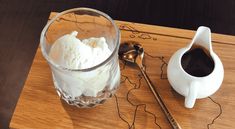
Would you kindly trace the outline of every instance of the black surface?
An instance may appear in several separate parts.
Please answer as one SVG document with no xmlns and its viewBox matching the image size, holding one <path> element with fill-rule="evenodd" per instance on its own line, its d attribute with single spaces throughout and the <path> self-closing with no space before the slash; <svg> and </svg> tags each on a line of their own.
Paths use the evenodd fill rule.
<svg viewBox="0 0 235 129">
<path fill-rule="evenodd" d="M 61 11 L 69 8 L 82 7 L 88 7 L 100 10 L 106 13 L 116 20 L 121 20 L 166 26 L 189 29 L 195 29 L 201 25 L 209 26 L 213 32 L 235 35 L 235 0 L 223 0 L 218 1 L 212 0 L 180 0 L 182 1 L 174 0 L 0 0 L 0 128 L 8 128 L 9 123 L 19 96 L 22 89 L 34 57 L 39 41 L 40 33 L 48 18 L 50 11 Z"/>
</svg>

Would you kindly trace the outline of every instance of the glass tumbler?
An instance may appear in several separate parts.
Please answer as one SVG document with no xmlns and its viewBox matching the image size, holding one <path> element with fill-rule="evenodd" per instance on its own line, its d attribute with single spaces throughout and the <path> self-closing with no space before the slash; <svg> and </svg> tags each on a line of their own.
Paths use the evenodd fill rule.
<svg viewBox="0 0 235 129">
<path fill-rule="evenodd" d="M 104 102 L 113 95 L 120 83 L 120 71 L 118 57 L 118 50 L 120 43 L 120 35 L 119 30 L 112 19 L 106 14 L 97 10 L 86 8 L 73 8 L 75 9 L 70 9 L 57 14 L 48 22 L 42 31 L 40 39 L 41 50 L 44 57 L 47 61 L 50 67 L 52 72 L 52 76 L 55 88 L 59 96 L 69 104 L 84 108 L 88 107 L 92 107 L 98 104 L 102 104 Z M 82 69 L 71 69 L 56 63 L 53 60 L 49 55 L 51 47 L 56 40 L 64 35 L 69 34 L 74 31 L 78 32 L 77 38 L 81 40 L 86 39 L 93 37 L 99 38 L 100 37 L 104 37 L 109 48 L 111 52 L 107 59 L 96 65 L 88 68 Z"/>
</svg>

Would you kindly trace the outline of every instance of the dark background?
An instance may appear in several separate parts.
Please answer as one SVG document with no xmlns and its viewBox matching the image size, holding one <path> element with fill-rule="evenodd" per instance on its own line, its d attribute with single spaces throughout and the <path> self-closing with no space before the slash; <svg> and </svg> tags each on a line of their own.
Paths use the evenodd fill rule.
<svg viewBox="0 0 235 129">
<path fill-rule="evenodd" d="M 88 7 L 97 9 L 106 13 L 112 17 L 113 19 L 143 23 L 172 27 L 196 30 L 197 27 L 201 25 L 207 26 L 211 28 L 212 32 L 235 35 L 235 0 L 0 0 L 0 128 L 7 128 L 19 96 L 31 66 L 39 41 L 40 33 L 43 27 L 46 23 L 49 15 L 51 11 L 62 11 L 70 8 L 81 7 Z"/>
</svg>

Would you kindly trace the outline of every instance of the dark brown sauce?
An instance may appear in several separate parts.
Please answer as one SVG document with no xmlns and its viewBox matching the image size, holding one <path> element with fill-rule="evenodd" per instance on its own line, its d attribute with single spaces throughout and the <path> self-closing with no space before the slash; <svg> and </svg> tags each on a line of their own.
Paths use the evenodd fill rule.
<svg viewBox="0 0 235 129">
<path fill-rule="evenodd" d="M 193 76 L 199 77 L 203 77 L 208 75 L 213 72 L 214 66 L 214 62 L 208 51 L 204 48 L 200 46 L 193 46 L 192 49 L 191 49 L 184 54 L 181 59 L 181 64 L 184 70 L 189 74 Z"/>
</svg>

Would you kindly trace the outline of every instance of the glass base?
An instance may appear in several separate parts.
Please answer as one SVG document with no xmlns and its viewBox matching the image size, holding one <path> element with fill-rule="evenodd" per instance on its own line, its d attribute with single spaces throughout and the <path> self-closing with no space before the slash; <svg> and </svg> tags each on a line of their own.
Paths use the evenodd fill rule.
<svg viewBox="0 0 235 129">
<path fill-rule="evenodd" d="M 61 89 L 58 86 L 58 84 L 53 78 L 54 82 L 54 83 L 56 90 L 58 94 L 61 98 L 62 99 L 70 105 L 76 106 L 80 108 L 89 108 L 102 104 L 109 98 L 111 98 L 116 91 L 117 90 L 117 86 L 110 90 L 109 87 L 110 86 L 106 86 L 103 91 L 98 92 L 97 96 L 95 97 L 89 96 L 85 96 L 83 95 L 73 98 Z"/>
</svg>

